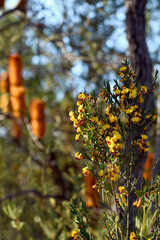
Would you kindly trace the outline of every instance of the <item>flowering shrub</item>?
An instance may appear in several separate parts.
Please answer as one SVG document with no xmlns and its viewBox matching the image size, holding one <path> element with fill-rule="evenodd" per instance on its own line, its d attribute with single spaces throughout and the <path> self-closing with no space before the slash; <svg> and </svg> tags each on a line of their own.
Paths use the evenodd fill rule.
<svg viewBox="0 0 160 240">
<path fill-rule="evenodd" d="M 87 150 L 81 153 L 77 152 L 75 156 L 77 160 L 84 159 L 86 164 L 82 171 L 85 176 L 90 175 L 96 179 L 96 183 L 92 187 L 102 194 L 102 204 L 104 208 L 104 226 L 106 230 L 105 239 L 157 239 L 160 234 L 160 220 L 159 215 L 160 211 L 158 206 L 160 199 L 160 179 L 158 179 L 150 186 L 146 185 L 147 181 L 142 182 L 140 190 L 137 187 L 137 183 L 140 179 L 135 179 L 134 172 L 136 171 L 149 150 L 150 143 L 148 140 L 148 129 L 156 119 L 156 116 L 146 110 L 148 98 L 152 90 L 153 92 L 157 73 L 153 81 L 153 84 L 149 90 L 146 86 L 140 86 L 136 84 L 135 75 L 126 60 L 123 65 L 119 70 L 120 82 L 114 80 L 115 84 L 112 92 L 109 82 L 105 83 L 103 88 L 97 98 L 89 94 L 80 93 L 77 101 L 78 110 L 75 112 L 71 111 L 69 114 L 71 120 L 76 130 L 75 140 L 79 142 L 81 138 L 82 144 Z M 82 225 L 80 223 L 86 213 L 81 206 L 77 213 L 77 205 L 73 204 L 72 210 L 77 216 L 78 229 L 73 230 L 71 235 L 72 239 L 94 239 L 94 235 L 84 233 L 84 221 Z M 109 198 L 112 198 L 114 203 L 110 204 Z M 154 214 L 151 210 L 154 204 Z M 114 204 L 116 211 L 112 211 Z M 135 212 L 135 216 L 131 215 L 131 212 Z M 88 228 L 88 224 L 86 220 L 86 228 Z M 131 198 L 136 196 L 136 200 Z M 143 208 L 143 218 L 139 216 L 142 215 Z M 139 208 L 139 214 L 136 209 Z"/>
</svg>

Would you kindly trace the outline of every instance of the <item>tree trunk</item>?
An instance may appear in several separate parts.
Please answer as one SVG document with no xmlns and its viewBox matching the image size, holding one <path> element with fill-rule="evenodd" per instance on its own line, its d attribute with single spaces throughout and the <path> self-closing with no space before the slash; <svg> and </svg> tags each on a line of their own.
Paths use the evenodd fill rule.
<svg viewBox="0 0 160 240">
<path fill-rule="evenodd" d="M 160 160 L 158 160 L 160 156 L 160 95 L 159 93 L 157 100 L 157 121 L 156 136 L 155 150 L 155 154 L 153 168 L 154 166 L 153 175 L 153 179 L 155 179 L 156 175 L 159 174 L 160 174 Z M 159 90 L 160 92 L 160 89 Z"/>
<path fill-rule="evenodd" d="M 137 79 L 136 85 L 144 85 L 148 87 L 146 88 L 151 88 L 152 78 L 152 66 L 146 42 L 145 27 L 145 11 L 147 0 L 125 0 L 126 16 L 126 27 L 127 37 L 129 45 L 129 56 L 131 61 L 131 65 L 133 69 L 136 73 L 136 81 Z M 141 161 L 141 166 L 138 167 L 138 172 L 137 169 L 133 172 L 133 177 L 137 179 L 138 179 L 137 188 L 140 188 L 142 180 L 143 167 L 145 159 L 145 156 Z M 132 204 L 136 197 L 134 194 L 131 194 L 130 205 L 130 225 L 129 229 L 133 231 L 135 227 L 133 217 L 135 213 L 133 209 Z M 153 108 L 153 95 L 152 90 L 148 99 L 147 107 L 146 111 L 154 109 Z M 149 130 L 148 130 L 148 136 L 149 134 Z"/>
<path fill-rule="evenodd" d="M 126 27 L 127 37 L 129 45 L 129 53 L 133 70 L 136 72 L 137 84 L 137 85 L 142 84 L 147 85 L 145 86 L 150 87 L 152 82 L 152 67 L 151 60 L 149 55 L 148 48 L 146 43 L 145 26 L 145 9 L 147 1 L 148 0 L 125 0 L 126 16 Z M 151 104 L 150 102 L 150 106 L 151 108 Z"/>
</svg>

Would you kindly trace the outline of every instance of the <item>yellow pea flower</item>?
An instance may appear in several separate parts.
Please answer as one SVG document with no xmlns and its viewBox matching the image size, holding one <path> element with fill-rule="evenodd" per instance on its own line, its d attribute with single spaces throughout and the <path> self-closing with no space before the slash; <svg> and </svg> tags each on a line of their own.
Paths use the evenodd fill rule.
<svg viewBox="0 0 160 240">
<path fill-rule="evenodd" d="M 84 93 L 80 93 L 78 97 L 78 99 L 83 100 L 86 98 L 86 97 Z"/>
<path fill-rule="evenodd" d="M 130 240 L 137 240 L 136 234 L 133 232 L 131 232 L 130 235 Z"/>
<path fill-rule="evenodd" d="M 77 160 L 81 160 L 79 159 L 83 158 L 82 155 L 82 153 L 77 152 L 75 155 L 75 158 L 76 156 Z"/>
<path fill-rule="evenodd" d="M 141 90 L 145 95 L 147 92 L 147 87 L 145 86 L 141 86 Z"/>
<path fill-rule="evenodd" d="M 125 71 L 126 70 L 126 66 L 122 66 L 119 70 L 120 71 Z"/>
<path fill-rule="evenodd" d="M 86 176 L 88 176 L 90 173 L 89 169 L 88 171 L 88 166 L 83 168 L 82 169 L 82 173 Z"/>
<path fill-rule="evenodd" d="M 98 117 L 93 117 L 89 120 L 91 120 L 91 122 L 96 123 L 98 122 Z"/>
<path fill-rule="evenodd" d="M 129 90 L 128 88 L 124 88 L 121 92 L 122 94 L 126 94 L 130 91 Z"/>
<path fill-rule="evenodd" d="M 110 125 L 108 124 L 106 124 L 102 126 L 102 129 L 105 130 L 110 129 Z"/>
<path fill-rule="evenodd" d="M 115 116 L 111 115 L 110 117 L 109 115 L 109 120 L 112 124 L 113 123 L 117 122 L 118 119 L 117 116 Z"/>
<path fill-rule="evenodd" d="M 101 177 L 105 176 L 104 175 L 104 174 L 103 170 L 100 170 L 99 175 Z"/>
<path fill-rule="evenodd" d="M 137 88 L 134 88 L 129 95 L 129 98 L 133 99 L 137 97 Z"/>
<path fill-rule="evenodd" d="M 141 134 L 142 139 L 145 140 L 149 137 L 147 135 L 143 135 Z"/>
<path fill-rule="evenodd" d="M 113 92 L 115 92 L 115 94 L 119 96 L 121 92 L 121 90 L 119 89 L 117 89 Z"/>
<path fill-rule="evenodd" d="M 120 140 L 122 138 L 120 133 L 119 132 L 114 130 L 113 133 L 114 134 L 113 138 L 116 140 Z"/>
<path fill-rule="evenodd" d="M 142 204 L 142 200 L 141 199 L 137 199 L 134 203 L 133 201 L 133 205 L 137 207 L 140 207 Z"/>
<path fill-rule="evenodd" d="M 131 120 L 134 124 L 139 123 L 141 120 L 141 118 L 137 117 L 133 117 Z"/>
<path fill-rule="evenodd" d="M 80 229 L 74 229 L 71 234 L 71 236 L 73 239 L 77 239 L 78 236 L 80 232 Z"/>
</svg>

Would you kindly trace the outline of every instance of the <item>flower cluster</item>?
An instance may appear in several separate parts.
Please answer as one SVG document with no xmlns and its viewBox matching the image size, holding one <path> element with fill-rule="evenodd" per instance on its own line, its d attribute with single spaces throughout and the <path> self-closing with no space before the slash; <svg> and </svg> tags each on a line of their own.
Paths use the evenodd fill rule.
<svg viewBox="0 0 160 240">
<path fill-rule="evenodd" d="M 120 193 L 116 195 L 116 197 L 118 201 L 118 202 L 122 208 L 125 208 L 127 206 L 126 197 L 128 193 L 127 192 L 127 191 L 124 186 L 119 186 L 118 188 L 119 192 Z"/>
<path fill-rule="evenodd" d="M 104 198 L 104 194 L 113 195 L 115 200 L 116 208 L 121 208 L 122 214 L 125 219 L 124 222 L 128 221 L 129 217 L 127 217 L 129 206 L 126 205 L 129 201 L 131 192 L 137 195 L 137 200 L 132 203 L 131 208 L 135 206 L 138 208 L 146 203 L 148 191 L 143 194 L 136 192 L 136 185 L 137 179 L 134 179 L 133 173 L 140 164 L 145 155 L 149 150 L 150 144 L 148 140 L 148 129 L 157 117 L 147 110 L 147 100 L 153 90 L 154 82 L 150 89 L 143 85 L 139 86 L 135 79 L 135 75 L 126 60 L 120 70 L 119 68 L 120 82 L 114 80 L 115 84 L 112 91 L 109 82 L 104 83 L 104 87 L 100 92 L 98 98 L 86 93 L 79 93 L 77 105 L 78 107 L 77 111 L 69 113 L 70 119 L 72 121 L 76 131 L 75 141 L 82 141 L 82 152 L 77 152 L 75 156 L 77 160 L 86 159 L 86 167 L 82 168 L 82 173 L 86 176 L 90 175 L 92 177 L 96 179 L 96 182 L 92 187 L 102 191 L 102 198 Z M 106 239 L 122 239 L 122 230 L 116 230 L 115 227 L 109 229 L 111 215 L 114 223 L 116 217 L 112 215 L 112 209 L 110 215 L 105 214 L 106 222 L 105 227 L 107 232 Z M 139 239 L 140 234 L 135 233 L 130 231 L 126 224 L 127 239 Z M 119 179 L 122 179 L 124 186 L 119 186 L 118 188 L 119 192 L 116 194 L 115 186 L 114 182 L 118 182 Z M 153 192 L 158 192 L 153 189 Z M 152 191 L 150 188 L 150 194 Z"/>
</svg>

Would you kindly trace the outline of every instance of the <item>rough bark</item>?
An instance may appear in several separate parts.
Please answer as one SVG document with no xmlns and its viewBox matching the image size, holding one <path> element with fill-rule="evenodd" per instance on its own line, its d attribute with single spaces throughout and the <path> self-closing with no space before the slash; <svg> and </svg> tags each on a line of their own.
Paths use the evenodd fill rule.
<svg viewBox="0 0 160 240">
<path fill-rule="evenodd" d="M 154 166 L 153 175 L 153 179 L 155 179 L 156 175 L 159 174 L 160 174 L 160 95 L 159 93 L 157 100 L 157 120 L 156 135 L 155 153 L 154 161 L 153 168 Z M 159 90 L 160 92 L 160 89 Z"/>
<path fill-rule="evenodd" d="M 144 85 L 148 87 L 146 88 L 150 88 L 152 83 L 152 67 L 151 60 L 149 54 L 148 48 L 146 43 L 145 22 L 145 11 L 147 0 L 125 0 L 126 18 L 126 27 L 127 37 L 129 45 L 129 56 L 131 61 L 131 65 L 133 69 L 136 73 L 136 81 L 137 79 L 136 85 Z M 145 156 L 141 161 L 141 167 L 140 165 L 137 172 L 137 168 L 133 173 L 134 178 L 138 179 L 137 188 L 139 188 L 141 184 L 143 168 L 144 160 L 145 162 Z M 133 216 L 136 214 L 133 212 L 132 204 L 135 198 L 136 197 L 132 194 L 131 193 L 130 206 L 130 229 L 134 229 L 134 227 Z M 153 94 L 151 91 L 148 101 L 146 110 L 153 110 Z M 149 135 L 149 130 L 148 133 Z"/>
</svg>

